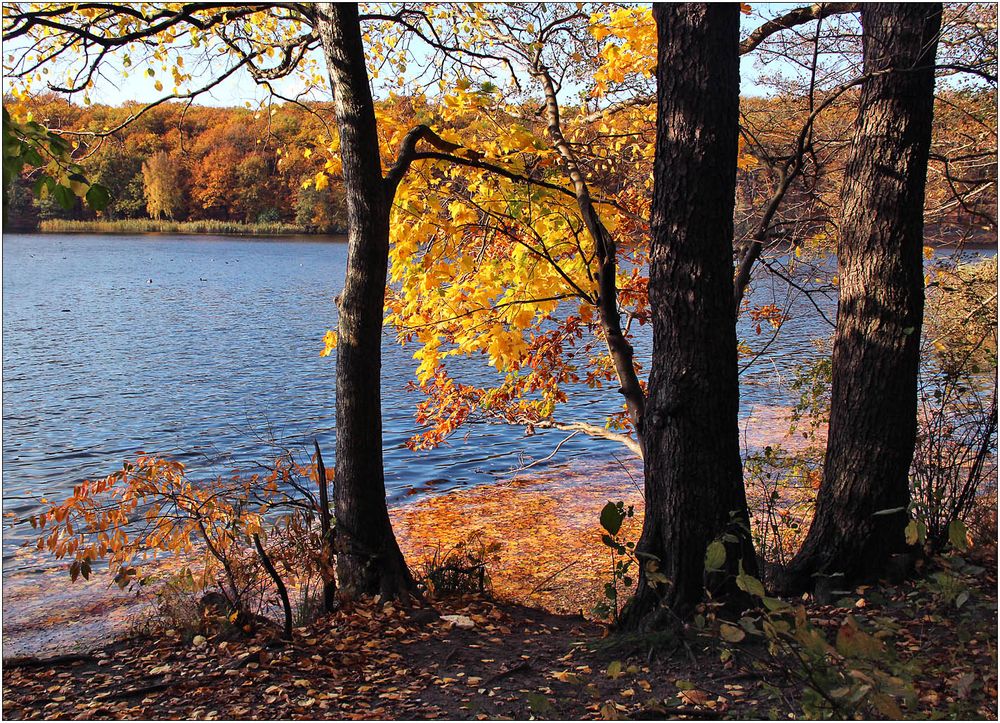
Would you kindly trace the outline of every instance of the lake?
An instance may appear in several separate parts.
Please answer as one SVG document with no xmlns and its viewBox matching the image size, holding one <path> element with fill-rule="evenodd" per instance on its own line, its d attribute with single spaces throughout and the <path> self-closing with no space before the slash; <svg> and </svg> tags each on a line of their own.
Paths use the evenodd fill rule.
<svg viewBox="0 0 1000 723">
<path fill-rule="evenodd" d="M 317 437 L 331 464 L 334 446 L 334 357 L 320 358 L 324 330 L 336 325 L 334 297 L 343 285 L 346 243 L 306 237 L 260 239 L 204 236 L 7 235 L 3 239 L 3 511 L 23 518 L 40 509 L 39 498 L 63 499 L 80 480 L 109 474 L 140 450 L 179 459 L 196 473 L 219 473 L 273 457 L 269 440 L 304 450 Z M 414 411 L 418 396 L 405 389 L 414 376 L 413 348 L 402 348 L 387 331 L 383 346 L 383 393 L 386 479 L 390 504 L 397 504 L 417 491 L 424 494 L 504 479 L 528 462 L 548 456 L 567 434 L 545 430 L 527 438 L 520 427 L 481 424 L 469 426 L 437 450 L 410 452 L 403 444 L 416 430 Z M 831 330 L 810 301 L 801 296 L 787 306 L 790 318 L 779 337 L 743 376 L 742 415 L 758 406 L 787 405 L 792 398 L 785 385 L 796 365 L 816 357 L 812 338 Z M 559 419 L 598 422 L 621 407 L 615 389 L 591 390 L 582 385 L 558 413 Z M 576 436 L 546 465 L 582 465 L 629 455 L 617 443 Z M 6 523 L 3 536 L 4 572 L 18 568 L 11 552 L 33 534 L 30 526 Z M 478 356 L 453 365 L 463 382 L 485 382 L 492 370 Z M 759 283 L 754 301 L 785 305 L 785 284 Z M 742 321 L 741 336 L 760 348 L 770 336 L 766 329 L 759 337 L 749 320 Z M 648 327 L 638 329 L 637 357 L 648 360 L 650 335 Z M 836 299 L 813 297 L 832 320 Z"/>
</svg>

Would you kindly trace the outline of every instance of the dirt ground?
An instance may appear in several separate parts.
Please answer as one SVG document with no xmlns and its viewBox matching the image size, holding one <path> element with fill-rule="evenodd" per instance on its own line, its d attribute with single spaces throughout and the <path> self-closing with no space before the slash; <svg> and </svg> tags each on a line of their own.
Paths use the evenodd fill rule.
<svg viewBox="0 0 1000 723">
<path fill-rule="evenodd" d="M 190 639 L 177 632 L 114 644 L 94 653 L 58 659 L 7 659 L 3 673 L 3 716 L 8 719 L 430 719 L 553 719 L 774 718 L 801 717 L 802 677 L 767 666 L 765 647 L 751 636 L 738 644 L 725 643 L 715 634 L 687 629 L 676 639 L 610 637 L 606 627 L 578 616 L 558 615 L 480 596 L 463 596 L 410 607 L 370 603 L 339 611 L 297 631 L 289 644 L 268 630 L 246 640 Z M 902 660 L 914 662 L 916 699 L 903 710 L 905 717 L 997 719 L 997 586 L 994 562 L 984 573 L 962 580 L 970 595 L 959 609 L 924 578 L 895 587 L 871 588 L 838 603 L 846 607 L 807 605 L 810 619 L 832 635 L 848 613 L 864 624 L 889 618 L 895 632 L 884 640 Z"/>
</svg>

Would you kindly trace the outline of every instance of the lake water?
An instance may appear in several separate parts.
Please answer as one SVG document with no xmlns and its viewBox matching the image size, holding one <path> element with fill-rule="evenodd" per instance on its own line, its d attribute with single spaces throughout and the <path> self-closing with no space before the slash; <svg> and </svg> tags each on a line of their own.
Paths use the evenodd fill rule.
<svg viewBox="0 0 1000 723">
<path fill-rule="evenodd" d="M 10 235 L 3 237 L 3 510 L 24 517 L 40 509 L 39 498 L 62 499 L 79 480 L 106 475 L 139 450 L 176 458 L 196 472 L 222 472 L 272 457 L 267 440 L 305 449 L 315 436 L 330 458 L 334 447 L 334 357 L 319 358 L 323 333 L 337 324 L 333 299 L 343 284 L 346 244 L 303 237 L 259 240 L 213 236 Z M 405 391 L 416 367 L 411 348 L 402 348 L 388 332 L 382 348 L 386 478 L 390 503 L 399 503 L 415 490 L 428 493 L 498 480 L 534 459 L 546 458 L 566 434 L 550 430 L 525 438 L 523 429 L 500 425 L 471 425 L 435 451 L 411 452 L 402 445 L 415 431 L 414 410 L 418 395 Z M 830 332 L 816 308 L 802 296 L 788 306 L 789 319 L 778 338 L 743 377 L 742 408 L 787 404 L 791 398 L 784 384 L 795 365 L 816 357 L 811 338 Z M 599 422 L 621 406 L 614 389 L 593 390 L 581 387 L 559 413 L 560 419 Z M 616 443 L 576 436 L 549 464 L 580 464 L 628 454 Z M 17 566 L 10 553 L 32 534 L 29 526 L 4 524 L 4 573 Z M 456 365 L 463 382 L 485 381 L 491 370 L 477 357 Z M 754 292 L 761 303 L 785 301 L 783 287 L 761 284 Z M 648 359 L 650 339 L 648 326 L 635 339 L 639 359 Z M 744 321 L 740 335 L 760 347 L 766 339 Z M 813 297 L 832 320 L 836 299 Z"/>
</svg>

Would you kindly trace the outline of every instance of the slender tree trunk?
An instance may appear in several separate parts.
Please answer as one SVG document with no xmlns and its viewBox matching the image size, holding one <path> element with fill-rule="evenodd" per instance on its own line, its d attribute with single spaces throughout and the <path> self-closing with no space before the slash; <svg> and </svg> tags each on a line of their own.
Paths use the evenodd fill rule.
<svg viewBox="0 0 1000 723">
<path fill-rule="evenodd" d="M 609 353 L 615 366 L 617 376 L 621 385 L 619 391 L 624 397 L 628 414 L 635 430 L 641 457 L 644 435 L 645 393 L 636 374 L 633 348 L 624 335 L 618 305 L 617 272 L 617 248 L 615 239 L 603 223 L 594 205 L 589 189 L 575 153 L 563 134 L 555 84 L 548 69 L 536 59 L 532 73 L 542 84 L 544 93 L 548 133 L 555 149 L 560 153 L 575 193 L 579 210 L 589 233 L 595 244 L 598 289 L 597 308 Z"/>
<path fill-rule="evenodd" d="M 638 554 L 656 556 L 659 569 L 671 582 L 650 587 L 649 562 L 644 563 L 637 594 L 623 613 L 623 626 L 643 629 L 662 625 L 667 608 L 684 617 L 702 598 L 706 587 L 704 559 L 708 543 L 728 532 L 737 542 L 727 545 L 728 569 L 756 573 L 756 560 L 749 534 L 739 446 L 737 342 L 735 326 L 732 239 L 737 160 L 739 92 L 739 6 L 735 4 L 654 4 L 658 35 L 658 119 L 654 171 L 650 292 L 653 326 L 653 350 L 646 411 L 645 518 Z M 728 593 L 732 587 L 732 575 L 723 575 L 715 593 Z"/>
<path fill-rule="evenodd" d="M 840 291 L 833 361 L 831 413 L 823 482 L 818 497 L 815 518 L 801 552 L 791 562 L 784 585 L 791 590 L 812 587 L 812 574 L 844 574 L 848 581 L 878 576 L 893 553 L 902 551 L 910 496 L 908 475 L 915 444 L 919 347 L 924 297 L 922 261 L 924 193 L 932 122 L 935 54 L 941 19 L 941 4 L 877 4 L 863 5 L 862 18 L 865 74 L 853 144 L 842 191 L 843 219 L 838 250 Z"/>
<path fill-rule="evenodd" d="M 394 536 L 388 515 L 384 483 L 380 381 L 382 328 L 389 243 L 389 203 L 382 174 L 375 113 L 366 66 L 357 8 L 356 4 L 317 5 L 317 24 L 331 79 L 341 150 L 348 216 L 348 258 L 345 284 L 340 301 L 336 388 L 336 464 L 334 484 L 337 562 L 340 595 L 349 598 L 370 593 L 394 598 L 412 591 L 413 583 Z"/>
<path fill-rule="evenodd" d="M 331 511 L 328 498 L 328 483 L 325 466 L 318 440 L 314 440 L 314 444 L 317 474 L 321 537 L 324 560 L 323 581 L 323 606 L 325 612 L 332 612 L 335 604 L 336 582 L 333 574 L 336 554 Z"/>
</svg>

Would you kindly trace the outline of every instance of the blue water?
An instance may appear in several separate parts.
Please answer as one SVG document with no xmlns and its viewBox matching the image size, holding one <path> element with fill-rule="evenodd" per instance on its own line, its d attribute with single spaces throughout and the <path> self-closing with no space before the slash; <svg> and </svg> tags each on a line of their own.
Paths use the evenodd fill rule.
<svg viewBox="0 0 1000 723">
<path fill-rule="evenodd" d="M 3 510 L 23 517 L 39 509 L 39 498 L 62 499 L 79 480 L 108 474 L 139 450 L 180 459 L 195 473 L 243 468 L 274 456 L 268 440 L 304 450 L 315 436 L 331 458 L 334 446 L 334 357 L 320 358 L 323 332 L 337 324 L 333 299 L 343 284 L 346 244 L 337 241 L 296 238 L 253 240 L 229 237 L 154 235 L 138 236 L 82 235 L 5 235 L 3 241 Z M 388 331 L 383 344 L 383 393 L 386 479 L 390 502 L 399 502 L 415 489 L 433 492 L 500 479 L 531 460 L 548 456 L 566 434 L 545 430 L 527 438 L 520 427 L 472 424 L 435 451 L 410 452 L 403 443 L 417 430 L 413 413 L 419 396 L 405 390 L 416 368 L 411 348 L 402 348 Z M 743 377 L 742 407 L 789 403 L 786 383 L 794 367 L 818 354 L 811 340 L 831 330 L 804 296 L 786 304 L 784 283 L 758 283 L 754 300 L 786 305 L 790 317 L 779 338 Z M 600 423 L 622 403 L 615 389 L 591 390 L 581 386 L 557 415 L 562 419 Z M 548 464 L 583 463 L 629 454 L 616 443 L 576 436 Z M 453 366 L 462 382 L 484 382 L 493 371 L 478 356 Z M 32 533 L 30 527 L 6 524 L 3 541 L 5 558 Z M 740 334 L 758 349 L 770 336 L 743 321 Z M 637 358 L 649 359 L 649 327 L 637 328 Z M 817 302 L 832 321 L 836 299 L 820 296 Z"/>
</svg>

